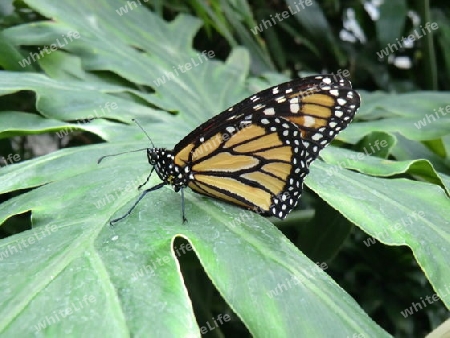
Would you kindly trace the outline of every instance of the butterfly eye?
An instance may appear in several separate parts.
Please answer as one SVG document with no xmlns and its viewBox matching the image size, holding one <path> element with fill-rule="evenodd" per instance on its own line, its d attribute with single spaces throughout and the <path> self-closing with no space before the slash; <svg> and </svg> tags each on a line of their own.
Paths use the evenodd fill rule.
<svg viewBox="0 0 450 338">
<path fill-rule="evenodd" d="M 158 156 L 156 152 L 154 151 L 148 150 L 147 155 L 149 163 L 152 165 L 156 164 L 157 160 L 158 160 Z"/>
</svg>

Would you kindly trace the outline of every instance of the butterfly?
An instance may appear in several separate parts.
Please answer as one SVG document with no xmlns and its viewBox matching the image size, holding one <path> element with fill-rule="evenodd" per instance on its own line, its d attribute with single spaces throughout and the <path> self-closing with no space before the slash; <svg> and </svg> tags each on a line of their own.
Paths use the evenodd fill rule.
<svg viewBox="0 0 450 338">
<path fill-rule="evenodd" d="M 148 182 L 153 172 L 157 173 L 162 182 L 142 192 L 138 199 L 125 215 L 110 221 L 111 225 L 127 217 L 146 194 L 170 184 L 176 192 L 181 191 L 182 217 L 185 223 L 184 189 L 188 187 L 197 193 L 216 198 L 267 216 L 274 216 L 283 220 L 297 204 L 302 192 L 303 180 L 308 173 L 311 162 L 317 158 L 321 149 L 328 145 L 352 120 L 360 104 L 360 96 L 352 87 L 350 81 L 340 76 L 330 75 L 318 75 L 292 80 L 264 90 L 247 98 L 200 125 L 177 144 L 174 149 L 156 148 L 148 135 L 153 148 L 146 148 L 148 161 L 152 168 L 150 174 L 140 188 Z M 105 157 L 124 153 L 102 156 L 99 162 Z"/>
</svg>

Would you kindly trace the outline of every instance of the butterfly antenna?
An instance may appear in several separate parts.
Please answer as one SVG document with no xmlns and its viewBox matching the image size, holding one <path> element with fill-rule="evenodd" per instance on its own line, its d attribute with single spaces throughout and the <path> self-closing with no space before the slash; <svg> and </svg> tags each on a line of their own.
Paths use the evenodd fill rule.
<svg viewBox="0 0 450 338">
<path fill-rule="evenodd" d="M 139 149 L 130 151 L 122 152 L 115 154 L 107 155 L 103 156 L 98 159 L 98 165 L 104 158 L 109 157 L 116 156 L 128 153 L 136 152 L 144 150 L 147 150 L 147 148 L 143 148 Z"/>
<path fill-rule="evenodd" d="M 109 157 L 116 156 L 128 153 L 136 152 L 144 150 L 146 150 L 149 148 L 142 148 L 136 150 L 128 151 L 115 154 L 107 155 L 103 156 L 98 159 L 98 165 L 104 158 Z M 153 148 L 156 148 L 155 147 L 149 135 L 148 134 L 138 122 L 136 119 L 132 119 L 132 121 L 136 123 L 138 127 L 142 130 L 149 140 L 152 145 Z"/>
<path fill-rule="evenodd" d="M 152 141 L 150 137 L 146 131 L 144 129 L 138 122 L 136 119 L 132 119 L 132 121 L 136 123 L 139 128 L 143 131 L 149 140 L 152 145 L 153 148 L 155 148 L 155 146 Z"/>
</svg>

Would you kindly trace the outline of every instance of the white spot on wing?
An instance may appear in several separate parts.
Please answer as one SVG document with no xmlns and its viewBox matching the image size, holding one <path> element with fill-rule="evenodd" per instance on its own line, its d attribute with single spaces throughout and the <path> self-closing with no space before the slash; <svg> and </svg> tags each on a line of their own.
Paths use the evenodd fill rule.
<svg viewBox="0 0 450 338">
<path fill-rule="evenodd" d="M 266 106 L 262 104 L 258 104 L 253 107 L 254 110 L 258 110 Z"/>
<path fill-rule="evenodd" d="M 342 98 L 338 98 L 337 101 L 339 104 L 340 105 L 344 105 L 348 102 L 346 100 Z"/>
<path fill-rule="evenodd" d="M 317 141 L 321 139 L 322 138 L 322 134 L 318 133 L 315 133 L 311 138 L 312 140 Z"/>
<path fill-rule="evenodd" d="M 264 114 L 267 115 L 275 115 L 275 111 L 273 107 L 269 107 L 271 108 L 267 108 L 264 110 Z"/>
<path fill-rule="evenodd" d="M 304 116 L 304 125 L 305 127 L 309 127 L 314 126 L 315 122 L 315 118 L 314 118 L 310 116 Z"/>
<path fill-rule="evenodd" d="M 299 104 L 295 103 L 296 104 L 290 104 L 290 111 L 293 113 L 299 113 L 297 112 L 301 109 L 300 108 Z"/>
<path fill-rule="evenodd" d="M 330 89 L 329 93 L 334 96 L 339 96 L 339 91 L 335 89 L 331 90 Z"/>
</svg>

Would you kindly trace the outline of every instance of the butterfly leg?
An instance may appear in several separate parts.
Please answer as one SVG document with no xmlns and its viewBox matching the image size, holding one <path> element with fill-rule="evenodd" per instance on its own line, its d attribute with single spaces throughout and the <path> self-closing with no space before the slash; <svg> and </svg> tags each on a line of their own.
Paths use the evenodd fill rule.
<svg viewBox="0 0 450 338">
<path fill-rule="evenodd" d="M 112 226 L 119 221 L 127 217 L 133 211 L 136 206 L 144 196 L 148 193 L 152 191 L 157 190 L 163 187 L 163 186 L 167 184 L 163 182 L 151 188 L 144 190 L 141 194 L 137 200 L 133 205 L 124 215 L 120 217 L 110 221 L 110 225 Z"/>
<path fill-rule="evenodd" d="M 185 207 L 184 192 L 184 188 L 179 189 L 181 190 L 181 201 L 182 217 L 183 223 L 187 222 L 187 218 L 185 216 Z"/>
<path fill-rule="evenodd" d="M 138 186 L 138 190 L 140 190 L 141 187 L 147 184 L 154 170 L 154 169 L 153 167 L 145 182 L 143 183 Z"/>
</svg>

